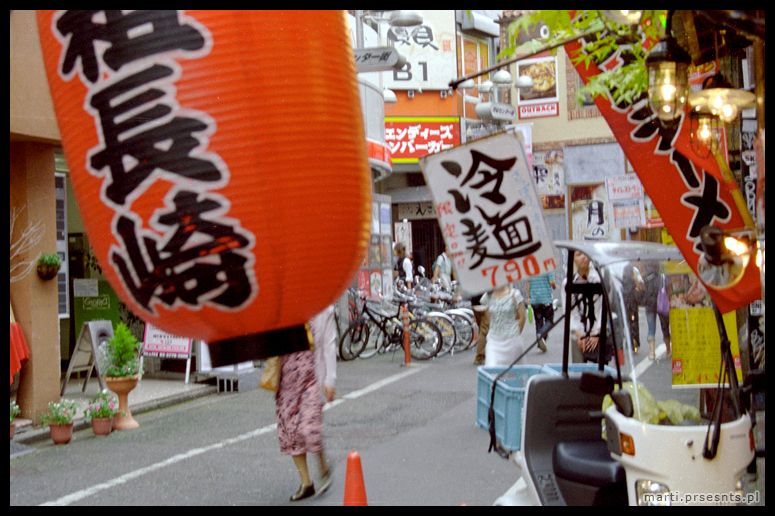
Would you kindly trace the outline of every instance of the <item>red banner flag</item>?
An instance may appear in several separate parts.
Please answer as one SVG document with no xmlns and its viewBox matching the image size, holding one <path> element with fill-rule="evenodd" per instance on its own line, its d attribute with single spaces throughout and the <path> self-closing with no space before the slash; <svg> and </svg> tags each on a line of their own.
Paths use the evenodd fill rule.
<svg viewBox="0 0 775 516">
<path fill-rule="evenodd" d="M 702 159 L 691 151 L 688 119 L 685 115 L 673 130 L 661 128 L 657 118 L 649 108 L 646 93 L 642 98 L 629 106 L 616 106 L 610 96 L 597 96 L 594 100 L 640 179 L 646 191 L 661 215 L 667 228 L 690 266 L 697 273 L 698 261 L 703 252 L 700 243 L 700 231 L 703 226 L 712 225 L 725 230 L 739 230 L 749 225 L 750 215 L 742 213 L 733 196 L 743 199 L 735 182 L 726 181 L 714 159 Z M 712 298 L 723 313 L 746 305 L 761 298 L 760 276 L 755 261 L 751 258 L 741 280 L 733 288 L 719 289 L 706 285 Z M 623 61 L 618 54 L 610 56 L 598 65 L 591 61 L 588 67 L 582 61 L 574 66 L 585 84 L 604 69 L 609 70 L 624 65 Z M 564 46 L 571 60 L 583 51 L 581 42 L 577 40 Z"/>
</svg>

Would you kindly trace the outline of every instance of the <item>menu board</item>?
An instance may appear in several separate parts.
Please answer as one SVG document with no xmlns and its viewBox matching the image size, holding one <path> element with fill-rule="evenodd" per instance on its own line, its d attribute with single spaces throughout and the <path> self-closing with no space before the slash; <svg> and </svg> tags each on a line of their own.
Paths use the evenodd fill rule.
<svg viewBox="0 0 775 516">
<path fill-rule="evenodd" d="M 717 322 L 713 308 L 702 306 L 696 307 L 670 308 L 670 330 L 672 346 L 672 385 L 677 388 L 686 387 L 717 387 L 721 362 L 720 339 Z M 738 382 L 742 382 L 742 371 L 737 334 L 736 313 L 732 311 L 723 316 L 725 326 L 734 360 Z"/>
</svg>

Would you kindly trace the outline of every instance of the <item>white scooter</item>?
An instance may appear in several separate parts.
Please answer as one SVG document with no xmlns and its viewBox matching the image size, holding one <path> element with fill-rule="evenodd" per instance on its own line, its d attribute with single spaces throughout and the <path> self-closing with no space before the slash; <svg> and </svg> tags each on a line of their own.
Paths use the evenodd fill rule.
<svg viewBox="0 0 775 516">
<path fill-rule="evenodd" d="M 669 337 L 655 349 L 656 360 L 649 359 L 647 345 L 636 352 L 631 343 L 647 333 L 646 326 L 626 310 L 621 277 L 628 264 L 657 261 L 664 271 L 685 271 L 687 280 L 692 275 L 676 248 L 648 243 L 601 243 L 561 241 L 555 244 L 568 251 L 568 300 L 585 300 L 586 314 L 601 321 L 600 341 L 611 344 L 598 347 L 597 364 L 568 364 L 570 318 L 565 318 L 563 374 L 536 374 L 526 381 L 520 449 L 510 451 L 521 472 L 519 480 L 505 495 L 496 500 L 495 505 L 600 505 L 604 506 L 643 505 L 745 505 L 759 502 L 760 493 L 745 489 L 756 462 L 751 418 L 740 400 L 734 364 L 723 324 L 719 325 L 723 378 L 730 388 L 711 389 L 707 386 L 673 388 L 673 364 Z M 716 403 L 710 414 L 697 410 L 705 420 L 656 424 L 649 420 L 642 387 L 658 400 L 675 399 L 685 408 L 701 406 L 709 392 L 729 404 Z M 573 253 L 585 253 L 600 275 L 602 284 L 573 284 Z M 680 308 L 680 274 L 671 274 L 675 305 Z M 673 336 L 687 329 L 680 321 L 678 309 L 670 319 Z M 601 313 L 593 314 L 594 296 L 602 296 Z M 603 412 L 603 398 L 610 394 L 614 402 Z M 633 390 L 621 389 L 624 381 L 632 382 Z M 564 309 L 569 312 L 572 303 L 566 301 Z M 717 323 L 722 321 L 717 309 Z"/>
</svg>

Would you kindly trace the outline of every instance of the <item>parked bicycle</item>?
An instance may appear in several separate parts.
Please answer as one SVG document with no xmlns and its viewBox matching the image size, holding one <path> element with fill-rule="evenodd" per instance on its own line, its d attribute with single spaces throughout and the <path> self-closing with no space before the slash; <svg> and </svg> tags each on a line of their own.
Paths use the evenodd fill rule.
<svg viewBox="0 0 775 516">
<path fill-rule="evenodd" d="M 368 347 L 367 355 L 372 356 L 377 353 L 395 351 L 403 349 L 404 337 L 404 323 L 402 319 L 402 307 L 409 308 L 406 302 L 399 303 L 395 313 L 385 312 L 373 306 L 363 298 L 363 304 L 360 314 L 356 320 L 351 323 L 340 339 L 339 344 L 340 358 L 345 361 L 352 360 L 361 356 Z M 443 337 L 437 326 L 426 318 L 416 317 L 408 320 L 407 327 L 410 353 L 412 358 L 418 360 L 427 360 L 434 357 L 440 351 L 443 341 Z"/>
</svg>

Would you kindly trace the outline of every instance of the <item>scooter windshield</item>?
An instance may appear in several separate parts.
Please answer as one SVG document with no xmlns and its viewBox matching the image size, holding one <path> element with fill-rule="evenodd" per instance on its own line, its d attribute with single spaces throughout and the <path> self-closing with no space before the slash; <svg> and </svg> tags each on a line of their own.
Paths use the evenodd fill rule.
<svg viewBox="0 0 775 516">
<path fill-rule="evenodd" d="M 729 378 L 723 378 L 721 339 L 715 311 L 705 288 L 676 248 L 659 244 L 627 242 L 585 242 L 563 241 L 556 243 L 559 247 L 588 256 L 590 267 L 600 276 L 606 303 L 595 303 L 595 311 L 609 309 L 607 314 L 598 313 L 595 317 L 606 322 L 607 346 L 604 359 L 610 372 L 616 373 L 617 363 L 633 402 L 633 417 L 647 423 L 667 425 L 698 424 L 709 418 L 706 407 L 712 406 L 719 380 L 728 384 Z M 740 364 L 734 313 L 723 317 L 735 363 Z M 733 418 L 737 409 L 731 401 L 726 407 L 727 414 L 723 419 Z M 599 354 L 585 352 L 583 359 L 589 362 L 598 360 Z M 572 361 L 579 361 L 581 354 L 572 348 Z M 739 382 L 742 376 L 738 365 L 736 373 Z M 578 346 L 578 340 L 570 345 Z"/>
<path fill-rule="evenodd" d="M 645 249 L 636 257 L 598 264 L 598 270 L 606 292 L 610 313 L 608 331 L 613 333 L 617 351 L 608 366 L 615 367 L 614 359 L 618 360 L 624 381 L 629 380 L 635 418 L 647 423 L 674 425 L 697 424 L 709 418 L 707 408 L 713 406 L 712 400 L 722 372 L 719 329 L 710 296 L 685 261 L 651 256 Z M 735 318 L 733 313 L 724 318 L 735 362 L 739 363 Z"/>
</svg>

